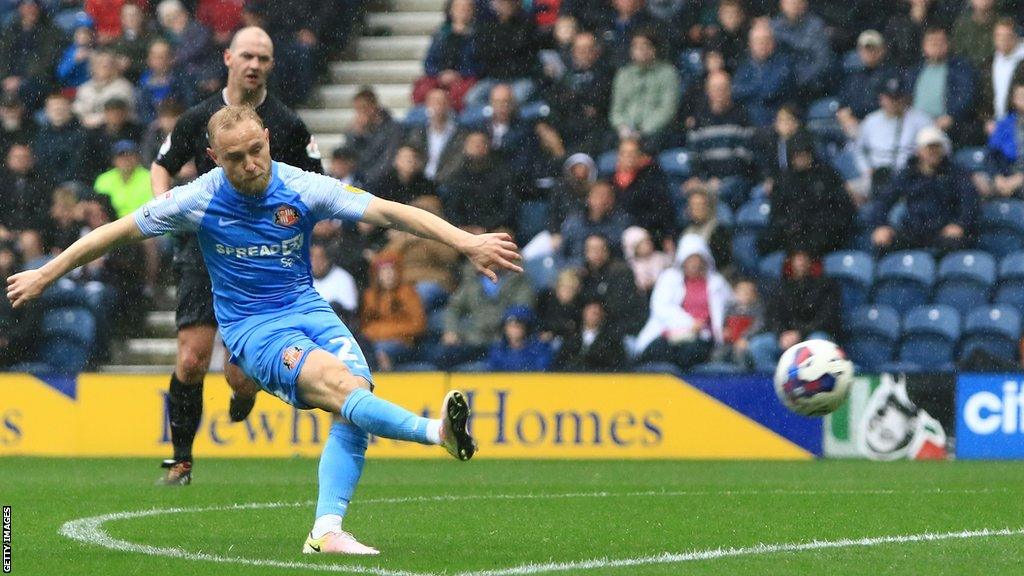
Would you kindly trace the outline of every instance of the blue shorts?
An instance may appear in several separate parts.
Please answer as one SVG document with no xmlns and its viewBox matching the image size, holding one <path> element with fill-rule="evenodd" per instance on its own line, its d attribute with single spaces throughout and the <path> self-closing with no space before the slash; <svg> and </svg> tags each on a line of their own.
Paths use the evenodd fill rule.
<svg viewBox="0 0 1024 576">
<path fill-rule="evenodd" d="M 239 365 L 243 372 L 258 383 L 260 387 L 296 408 L 309 409 L 297 396 L 297 378 L 309 353 L 318 348 L 337 356 L 353 374 L 365 378 L 372 383 L 372 378 L 364 355 L 352 334 L 326 302 L 318 299 L 270 314 L 263 314 L 247 318 L 236 326 L 222 327 L 223 338 L 233 356 L 232 361 Z"/>
</svg>

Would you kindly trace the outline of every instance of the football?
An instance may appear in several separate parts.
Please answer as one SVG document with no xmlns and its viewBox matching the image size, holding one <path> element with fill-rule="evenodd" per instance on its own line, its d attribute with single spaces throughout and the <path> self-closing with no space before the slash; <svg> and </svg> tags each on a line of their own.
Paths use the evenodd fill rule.
<svg viewBox="0 0 1024 576">
<path fill-rule="evenodd" d="M 825 340 L 807 340 L 794 345 L 785 351 L 780 358 L 774 377 L 774 386 L 779 399 L 791 410 L 804 416 L 823 416 L 836 410 L 846 400 L 854 374 L 853 364 L 835 343 Z"/>
</svg>

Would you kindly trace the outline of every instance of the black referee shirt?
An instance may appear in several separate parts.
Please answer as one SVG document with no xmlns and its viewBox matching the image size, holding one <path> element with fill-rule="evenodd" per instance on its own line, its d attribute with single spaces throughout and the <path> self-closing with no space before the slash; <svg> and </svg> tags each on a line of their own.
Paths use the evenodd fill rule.
<svg viewBox="0 0 1024 576">
<path fill-rule="evenodd" d="M 188 109 L 178 120 L 174 129 L 159 150 L 155 163 L 165 168 L 172 175 L 176 175 L 189 160 L 194 160 L 198 173 L 202 175 L 216 167 L 205 151 L 208 147 L 207 126 L 210 117 L 227 104 L 223 91 Z M 309 131 L 299 116 L 270 93 L 255 110 L 269 131 L 272 159 L 313 172 L 322 173 L 320 154 Z M 178 238 L 175 263 L 182 267 L 182 273 L 193 273 L 207 276 L 198 242 L 193 233 Z"/>
</svg>

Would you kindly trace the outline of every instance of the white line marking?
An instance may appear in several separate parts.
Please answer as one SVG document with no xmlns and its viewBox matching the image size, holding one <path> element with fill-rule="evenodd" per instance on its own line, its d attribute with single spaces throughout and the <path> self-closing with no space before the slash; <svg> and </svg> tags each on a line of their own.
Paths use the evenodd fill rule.
<svg viewBox="0 0 1024 576">
<path fill-rule="evenodd" d="M 930 533 L 850 539 L 784 544 L 760 544 L 752 547 L 711 549 L 679 553 L 667 553 L 651 556 L 622 559 L 596 559 L 572 562 L 540 564 L 530 564 L 504 569 L 460 573 L 455 576 L 525 576 L 543 573 L 633 567 L 660 564 L 672 564 L 743 556 L 857 547 L 868 547 L 892 544 L 902 544 L 1004 536 L 1024 536 L 1024 529 L 982 529 L 980 530 L 943 533 Z"/>
<path fill-rule="evenodd" d="M 80 542 L 119 551 L 196 561 L 290 569 L 304 569 L 376 576 L 440 576 L 432 574 L 355 565 L 323 564 L 223 556 L 174 548 L 133 543 L 110 536 L 102 526 L 108 522 L 171 514 L 298 507 L 315 505 L 313 501 L 250 503 L 202 507 L 154 509 L 111 513 L 68 521 L 59 528 L 59 534 Z M 856 540 L 817 541 L 799 544 L 766 544 L 745 548 L 727 548 L 622 559 L 598 559 L 560 563 L 530 564 L 497 570 L 461 573 L 455 576 L 523 576 L 539 573 L 686 562 L 738 556 L 835 548 L 999 536 L 1023 535 L 1024 530 L 1003 529 L 881 537 Z M 902 491 L 889 489 L 869 490 L 779 490 L 649 491 L 618 493 L 602 491 L 553 494 L 509 494 L 445 495 L 367 499 L 359 501 L 358 505 L 420 503 L 477 500 L 535 500 L 591 498 L 727 496 L 768 495 L 817 495 L 970 494 L 1008 492 L 1006 489 L 939 489 Z"/>
</svg>

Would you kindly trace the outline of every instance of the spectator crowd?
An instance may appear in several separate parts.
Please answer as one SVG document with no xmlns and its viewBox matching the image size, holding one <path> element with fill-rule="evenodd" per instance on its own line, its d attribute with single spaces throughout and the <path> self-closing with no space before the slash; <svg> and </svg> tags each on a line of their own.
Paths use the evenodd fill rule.
<svg viewBox="0 0 1024 576">
<path fill-rule="evenodd" d="M 675 0 L 448 0 L 443 23 L 431 39 L 420 77 L 410 87 L 414 107 L 401 120 L 385 107 L 371 86 L 358 89 L 343 144 L 324 161 L 327 174 L 383 197 L 427 209 L 470 231 L 508 231 L 523 248 L 526 275 L 501 275 L 496 283 L 475 274 L 448 248 L 404 233 L 329 221 L 316 226 L 312 251 L 314 283 L 353 329 L 379 370 L 771 370 L 782 349 L 811 336 L 846 342 L 857 301 L 831 263 L 837 254 L 864 255 L 871 264 L 895 255 L 922 254 L 935 261 L 973 249 L 998 258 L 1024 246 L 1024 221 L 1012 242 L 994 232 L 992 212 L 1024 211 L 1024 1 L 1013 0 Z M 90 221 L 128 213 L 145 198 L 146 167 L 184 106 L 220 89 L 217 49 L 241 23 L 265 25 L 279 45 L 277 81 L 292 104 L 303 101 L 325 61 L 342 45 L 358 8 L 329 2 L 161 2 L 154 7 L 131 2 L 33 2 L 19 2 L 0 38 L 5 189 L 0 195 L 0 277 L 60 250 Z M 138 295 L 105 289 L 103 298 L 138 304 L 159 280 L 159 247 L 133 260 L 135 268 L 82 272 L 83 278 L 132 287 Z"/>
</svg>

